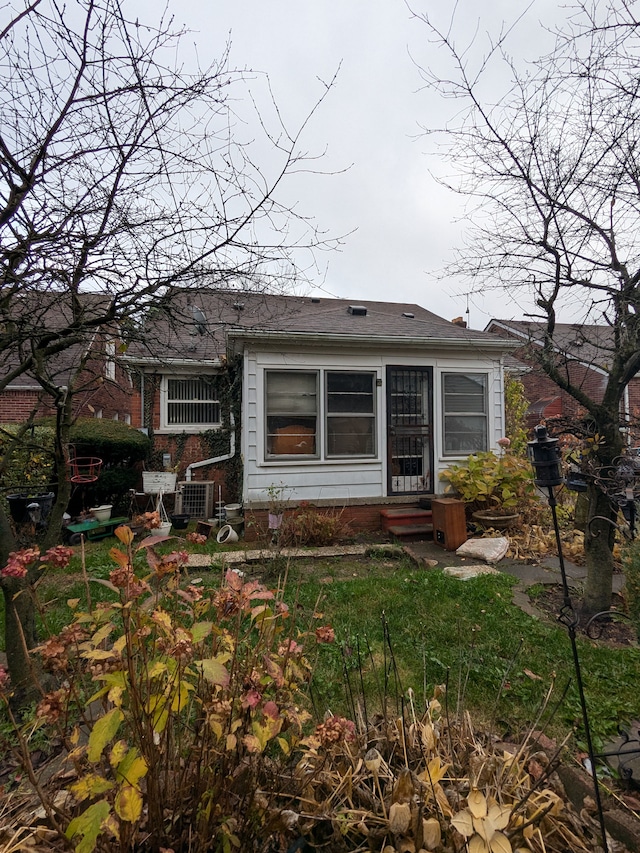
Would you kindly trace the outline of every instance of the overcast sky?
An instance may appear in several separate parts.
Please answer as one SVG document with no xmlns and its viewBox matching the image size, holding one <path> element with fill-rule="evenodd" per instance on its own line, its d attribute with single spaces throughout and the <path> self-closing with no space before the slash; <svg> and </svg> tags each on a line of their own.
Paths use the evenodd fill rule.
<svg viewBox="0 0 640 853">
<path fill-rule="evenodd" d="M 275 100 L 291 127 L 302 120 L 337 70 L 336 84 L 306 130 L 305 147 L 312 153 L 326 152 L 320 166 L 331 175 L 301 176 L 285 186 L 290 200 L 299 203 L 301 211 L 316 218 L 320 227 L 335 235 L 348 234 L 341 251 L 319 255 L 320 270 L 310 272 L 318 294 L 353 298 L 416 302 L 448 319 L 466 314 L 467 302 L 461 283 L 437 275 L 463 241 L 462 201 L 436 183 L 429 173 L 439 166 L 427 153 L 428 144 L 419 128 L 437 122 L 439 114 L 450 107 L 423 89 L 416 63 L 426 66 L 435 58 L 425 25 L 413 18 L 404 0 L 182 0 L 168 0 L 176 24 L 185 24 L 192 32 L 188 39 L 196 44 L 202 66 L 220 54 L 228 37 L 231 41 L 231 64 L 268 73 Z M 529 11 L 513 33 L 512 51 L 535 56 L 546 42 L 538 22 L 560 15 L 552 0 L 492 0 L 482 6 L 473 0 L 460 0 L 457 13 L 461 33 L 496 31 L 504 20 L 511 22 L 529 5 Z M 518 318 L 526 308 L 492 294 L 484 299 L 475 295 L 469 303 L 471 327 L 482 328 L 492 316 Z M 444 19 L 451 0 L 415 0 L 415 11 L 428 10 Z M 254 85 L 258 103 L 265 93 L 259 78 Z"/>
</svg>

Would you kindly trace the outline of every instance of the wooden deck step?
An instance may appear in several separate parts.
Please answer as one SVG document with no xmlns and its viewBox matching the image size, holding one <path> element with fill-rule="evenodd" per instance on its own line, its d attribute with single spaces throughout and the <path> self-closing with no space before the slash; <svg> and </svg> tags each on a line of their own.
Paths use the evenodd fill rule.
<svg viewBox="0 0 640 853">
<path fill-rule="evenodd" d="M 416 507 L 401 507 L 384 509 L 380 511 L 382 531 L 388 532 L 391 526 L 398 526 L 422 524 L 430 524 L 432 519 L 432 514 L 431 510 L 427 510 Z"/>
<path fill-rule="evenodd" d="M 433 524 L 403 524 L 401 525 L 392 525 L 388 528 L 388 532 L 397 537 L 422 536 L 432 536 L 433 532 Z"/>
</svg>

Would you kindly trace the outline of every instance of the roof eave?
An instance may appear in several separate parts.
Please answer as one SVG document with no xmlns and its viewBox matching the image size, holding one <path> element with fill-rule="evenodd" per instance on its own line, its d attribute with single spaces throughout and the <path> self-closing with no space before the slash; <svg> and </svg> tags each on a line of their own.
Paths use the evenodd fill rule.
<svg viewBox="0 0 640 853">
<path fill-rule="evenodd" d="M 366 343 L 388 346 L 433 346 L 456 349 L 462 347 L 472 349 L 480 348 L 502 352 L 522 347 L 520 343 L 495 336 L 478 338 L 472 337 L 466 338 L 380 335 L 362 334 L 356 335 L 350 334 L 274 331 L 266 330 L 247 330 L 237 329 L 228 331 L 228 337 L 239 341 L 246 340 L 260 340 L 278 342 L 289 342 L 297 340 L 325 344 L 344 344 L 354 346 Z"/>
</svg>

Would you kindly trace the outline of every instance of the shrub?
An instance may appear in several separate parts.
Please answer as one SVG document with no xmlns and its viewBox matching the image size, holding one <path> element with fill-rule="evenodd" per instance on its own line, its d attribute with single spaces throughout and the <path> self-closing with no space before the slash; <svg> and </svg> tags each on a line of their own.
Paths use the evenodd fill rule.
<svg viewBox="0 0 640 853">
<path fill-rule="evenodd" d="M 55 808 L 57 829 L 78 849 L 140 849 L 145 839 L 153 838 L 153 849 L 168 848 L 193 851 L 248 849 L 266 818 L 267 804 L 262 792 L 274 770 L 273 760 L 278 754 L 287 756 L 302 736 L 302 725 L 311 717 L 303 708 L 303 687 L 312 673 L 302 645 L 304 634 L 296 628 L 283 599 L 256 581 L 244 582 L 240 575 L 230 570 L 220 588 L 206 591 L 181 577 L 186 554 L 173 552 L 160 557 L 154 546 L 166 537 L 149 537 L 136 550 L 145 553 L 148 567 L 145 574 L 134 571 L 133 533 L 124 526 L 115 532 L 127 550 L 111 549 L 116 566 L 106 583 L 117 600 L 83 608 L 78 600 L 70 601 L 74 620 L 57 636 L 49 638 L 39 649 L 43 665 L 59 677 L 60 688 L 47 694 L 37 706 L 35 726 L 47 728 L 66 745 L 75 778 L 69 785 L 64 809 Z M 307 635 L 318 642 L 330 642 L 333 632 L 327 626 Z M 80 723 L 89 737 L 80 739 Z"/>
<path fill-rule="evenodd" d="M 636 540 L 626 546 L 622 554 L 622 560 L 625 577 L 625 582 L 624 589 L 627 607 L 638 637 L 640 637 L 640 545 Z"/>
<path fill-rule="evenodd" d="M 345 536 L 348 530 L 348 523 L 342 519 L 343 511 L 333 509 L 321 510 L 303 501 L 290 515 L 285 516 L 280 528 L 278 540 L 281 545 L 294 547 L 317 546 L 326 546 L 334 543 L 339 539 Z"/>
<path fill-rule="evenodd" d="M 46 426 L 37 426 L 30 429 L 18 444 L 10 449 L 13 440 L 21 427 L 17 424 L 0 426 L 0 458 L 10 452 L 10 459 L 5 469 L 0 476 L 0 495 L 8 492 L 29 490 L 37 493 L 52 482 L 54 459 L 53 455 L 54 437 L 53 428 Z"/>
<path fill-rule="evenodd" d="M 441 477 L 449 481 L 451 488 L 473 509 L 518 509 L 525 507 L 535 499 L 535 488 L 531 466 L 527 460 L 508 452 L 499 456 L 491 452 L 482 452 L 469 456 L 464 464 L 452 466 L 442 472 Z"/>
</svg>

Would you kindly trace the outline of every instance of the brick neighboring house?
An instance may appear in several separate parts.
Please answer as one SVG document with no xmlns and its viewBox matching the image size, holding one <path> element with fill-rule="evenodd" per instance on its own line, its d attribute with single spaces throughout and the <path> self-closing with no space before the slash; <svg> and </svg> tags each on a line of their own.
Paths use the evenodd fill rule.
<svg viewBox="0 0 640 853">
<path fill-rule="evenodd" d="M 509 355 L 505 361 L 505 368 L 521 378 L 529 402 L 528 426 L 532 428 L 542 420 L 559 416 L 571 419 L 580 417 L 585 411 L 574 398 L 555 384 L 535 362 L 535 350 L 541 348 L 546 324 L 539 322 L 492 319 L 484 331 L 521 343 L 521 347 Z M 608 326 L 557 323 L 554 332 L 554 341 L 559 367 L 566 372 L 571 382 L 597 401 L 601 400 L 607 381 L 606 365 L 614 346 L 612 329 Z M 629 439 L 635 444 L 640 443 L 640 376 L 633 379 L 627 387 L 621 406 L 621 417 L 629 426 Z"/>
<path fill-rule="evenodd" d="M 87 331 L 81 343 L 76 343 L 47 359 L 45 367 L 47 381 L 57 388 L 73 388 L 74 398 L 73 409 L 76 416 L 105 418 L 131 423 L 132 384 L 129 372 L 121 365 L 117 356 L 118 340 L 117 329 L 97 327 Z M 55 399 L 37 380 L 32 372 L 26 372 L 14 379 L 0 394 L 0 423 L 23 423 L 35 410 L 37 418 L 55 414 Z M 65 301 L 67 293 L 39 293 L 12 298 L 12 319 L 15 323 L 22 315 L 25 327 L 34 337 L 42 331 L 66 328 L 72 319 L 71 306 Z M 88 319 L 103 312 L 108 295 L 93 293 L 79 294 L 81 306 Z M 11 372 L 20 362 L 16 351 L 10 349 L 2 353 L 0 368 L 4 376 Z"/>
<path fill-rule="evenodd" d="M 441 470 L 474 451 L 497 448 L 497 441 L 504 433 L 503 355 L 516 345 L 484 332 L 465 329 L 413 304 L 287 296 L 228 290 L 187 289 L 166 295 L 146 321 L 142 340 L 131 344 L 123 360 L 136 373 L 132 425 L 148 429 L 154 441 L 155 461 L 177 470 L 180 479 L 213 484 L 227 501 L 241 501 L 252 511 L 266 511 L 270 489 L 281 484 L 289 501 L 346 507 L 355 529 L 378 528 L 381 504 L 417 502 L 419 495 L 442 493 Z"/>
</svg>

